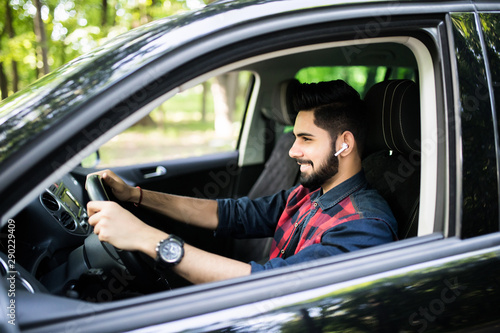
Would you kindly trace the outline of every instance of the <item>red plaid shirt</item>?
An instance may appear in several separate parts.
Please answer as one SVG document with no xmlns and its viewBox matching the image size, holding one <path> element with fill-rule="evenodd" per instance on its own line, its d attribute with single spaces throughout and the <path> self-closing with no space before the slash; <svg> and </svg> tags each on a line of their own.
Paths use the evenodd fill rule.
<svg viewBox="0 0 500 333">
<path fill-rule="evenodd" d="M 237 238 L 265 237 L 274 236 L 269 261 L 263 265 L 251 262 L 253 272 L 299 263 L 386 243 L 397 239 L 397 224 L 388 205 L 376 191 L 370 188 L 365 179 L 364 173 L 360 172 L 336 187 L 323 194 L 320 189 L 312 192 L 302 186 L 279 192 L 274 195 L 252 200 L 246 197 L 238 199 L 218 199 L 219 224 L 216 233 L 218 235 L 230 235 Z"/>
<path fill-rule="evenodd" d="M 322 234 L 332 228 L 346 222 L 361 219 L 360 215 L 356 210 L 349 196 L 338 203 L 338 209 L 332 216 L 328 213 L 324 213 L 317 201 L 312 200 L 313 194 L 317 197 L 319 193 L 320 188 L 313 192 L 303 186 L 299 186 L 292 192 L 288 198 L 287 205 L 278 222 L 270 253 L 270 259 L 284 256 L 288 246 L 294 246 L 291 243 L 292 237 L 298 228 L 302 227 L 300 239 L 293 253 L 297 253 L 309 245 L 321 243 Z"/>
</svg>

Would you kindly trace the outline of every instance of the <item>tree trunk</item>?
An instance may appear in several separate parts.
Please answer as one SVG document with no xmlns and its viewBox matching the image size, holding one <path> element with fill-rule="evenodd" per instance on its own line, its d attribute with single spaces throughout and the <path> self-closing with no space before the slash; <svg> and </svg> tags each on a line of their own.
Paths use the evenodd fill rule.
<svg viewBox="0 0 500 333">
<path fill-rule="evenodd" d="M 150 115 L 147 115 L 136 123 L 135 125 L 137 125 L 145 127 L 157 127 L 157 125 L 156 123 Z"/>
<path fill-rule="evenodd" d="M 11 9 L 9 5 L 9 0 L 4 3 L 6 4 L 5 9 L 6 17 L 5 28 L 10 39 L 14 39 L 15 35 L 12 22 L 12 16 Z M 18 91 L 19 79 L 17 64 L 16 60 L 12 60 L 11 66 L 12 70 L 12 89 L 13 93 Z"/>
<path fill-rule="evenodd" d="M 38 46 L 37 47 L 37 53 L 42 56 L 43 70 L 43 74 L 49 74 L 50 70 L 48 62 L 48 51 L 47 40 L 43 20 L 42 22 L 41 11 L 42 6 L 41 4 L 41 0 L 32 0 L 36 8 L 36 14 L 34 20 L 34 28 Z"/>
<path fill-rule="evenodd" d="M 7 79 L 4 72 L 3 67 L 3 63 L 0 62 L 0 84 L 1 98 L 2 100 L 8 97 L 8 92 Z"/>
<path fill-rule="evenodd" d="M 16 61 L 12 60 L 11 66 L 12 68 L 12 90 L 14 93 L 18 91 L 19 89 L 19 79 L 17 63 Z"/>
<path fill-rule="evenodd" d="M 228 73 L 216 77 L 211 86 L 211 89 L 214 101 L 215 127 L 216 136 L 221 137 L 228 137 L 232 136 L 232 115 L 236 107 L 236 96 L 238 89 L 237 87 L 238 83 L 238 73 Z"/>
<path fill-rule="evenodd" d="M 202 84 L 202 102 L 201 100 L 202 105 L 201 114 L 201 118 L 202 122 L 206 122 L 207 104 L 207 96 L 209 87 L 209 83 L 206 81 L 205 80 Z"/>
<path fill-rule="evenodd" d="M 107 20 L 108 4 L 107 0 L 102 0 L 102 12 L 101 23 L 103 27 L 107 26 Z"/>
</svg>

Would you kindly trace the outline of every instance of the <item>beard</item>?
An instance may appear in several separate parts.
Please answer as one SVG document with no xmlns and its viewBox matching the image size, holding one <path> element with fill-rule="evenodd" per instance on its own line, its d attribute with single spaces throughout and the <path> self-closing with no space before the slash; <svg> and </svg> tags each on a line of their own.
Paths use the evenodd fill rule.
<svg viewBox="0 0 500 333">
<path fill-rule="evenodd" d="M 298 160 L 303 163 L 307 163 L 311 164 L 313 172 L 311 174 L 307 175 L 301 172 L 299 182 L 305 187 L 311 190 L 315 190 L 323 185 L 325 182 L 338 173 L 338 159 L 332 148 L 332 151 L 324 162 L 320 164 L 316 171 L 314 168 L 314 164 L 310 161 L 304 160 Z"/>
</svg>

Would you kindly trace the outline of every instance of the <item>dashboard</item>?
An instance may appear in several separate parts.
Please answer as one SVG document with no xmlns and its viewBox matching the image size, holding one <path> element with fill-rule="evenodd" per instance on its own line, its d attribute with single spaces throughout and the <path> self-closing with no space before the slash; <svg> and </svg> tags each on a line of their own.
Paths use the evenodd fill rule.
<svg viewBox="0 0 500 333">
<path fill-rule="evenodd" d="M 88 221 L 86 205 L 89 199 L 84 187 L 84 176 L 80 182 L 72 175 L 68 174 L 58 181 L 52 184 L 41 193 L 3 228 L 1 233 L 8 236 L 0 238 L 0 273 L 4 276 L 14 273 L 18 285 L 29 293 L 41 292 L 78 299 L 96 300 L 95 292 L 103 289 L 103 285 L 109 282 L 109 274 L 125 274 L 126 269 L 115 248 L 108 244 L 99 241 Z M 9 240 L 9 233 L 13 234 Z"/>
<path fill-rule="evenodd" d="M 76 186 L 80 186 L 74 177 L 67 176 L 65 180 L 62 180 L 53 184 L 43 193 L 39 196 L 41 204 L 54 219 L 67 231 L 72 234 L 81 235 L 88 235 L 91 229 L 88 223 L 88 216 L 85 208 L 82 204 L 81 201 L 76 198 L 76 194 L 73 194 L 71 190 L 67 184 L 70 182 Z"/>
</svg>

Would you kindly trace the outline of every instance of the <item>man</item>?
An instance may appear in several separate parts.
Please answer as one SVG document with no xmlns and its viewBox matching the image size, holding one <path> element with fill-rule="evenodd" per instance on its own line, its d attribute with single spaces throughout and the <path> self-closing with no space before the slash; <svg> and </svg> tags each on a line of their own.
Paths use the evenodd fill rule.
<svg viewBox="0 0 500 333">
<path fill-rule="evenodd" d="M 389 242 L 397 238 L 397 224 L 387 204 L 366 182 L 361 165 L 361 157 L 366 128 L 365 107 L 357 92 L 344 82 L 338 80 L 313 84 L 302 84 L 295 91 L 293 104 L 298 113 L 294 128 L 295 141 L 288 154 L 300 165 L 300 185 L 267 197 L 251 200 L 247 198 L 218 200 L 209 200 L 184 197 L 149 191 L 127 185 L 110 170 L 98 172 L 119 200 L 133 202 L 177 220 L 213 230 L 218 234 L 239 237 L 253 237 L 274 236 L 269 261 L 263 265 L 254 262 L 244 263 L 200 250 L 171 235 L 147 225 L 114 202 L 88 202 L 89 221 L 100 240 L 108 242 L 120 249 L 141 251 L 168 266 L 178 274 L 195 284 L 247 275 L 256 272 L 347 252 Z"/>
</svg>

